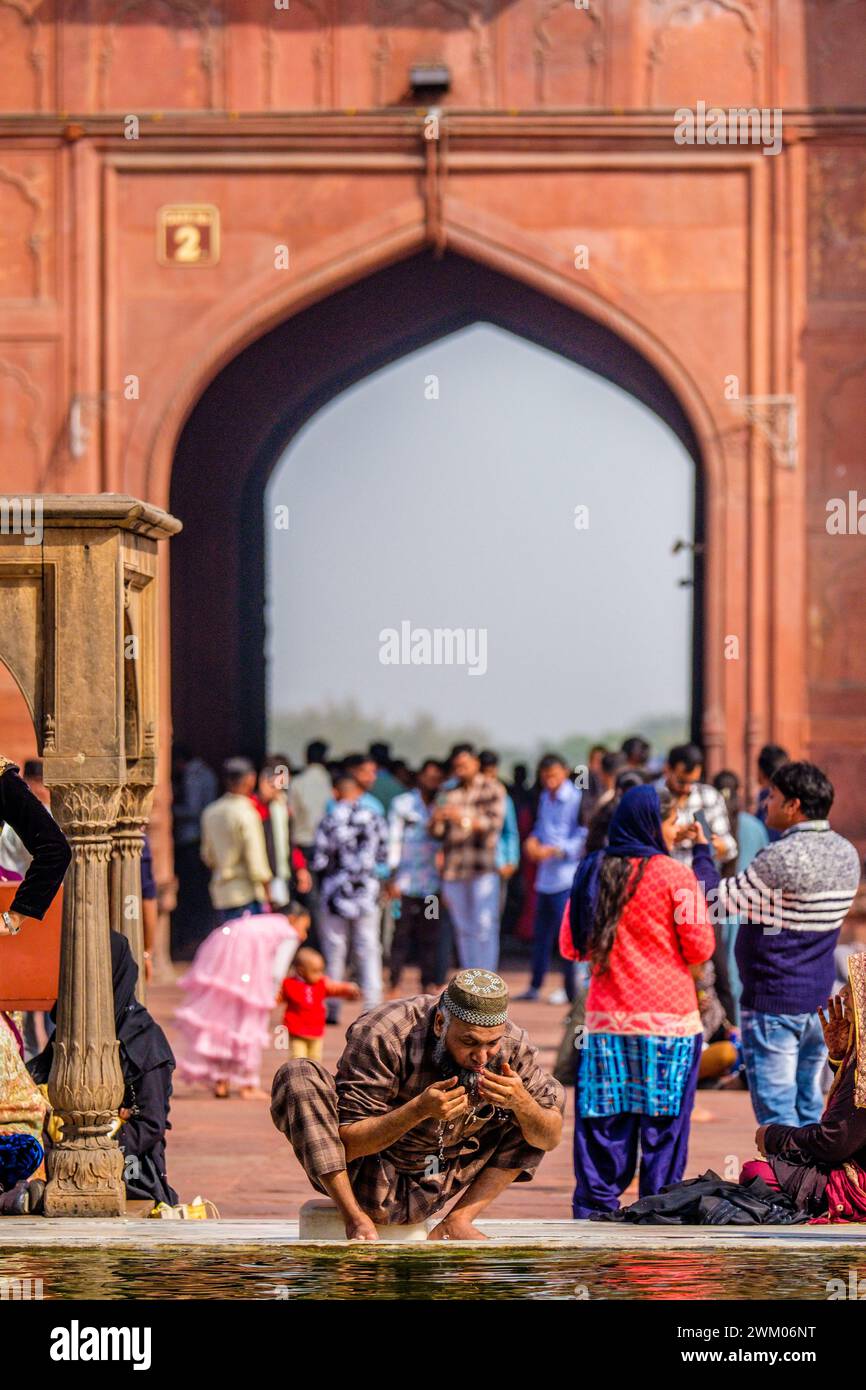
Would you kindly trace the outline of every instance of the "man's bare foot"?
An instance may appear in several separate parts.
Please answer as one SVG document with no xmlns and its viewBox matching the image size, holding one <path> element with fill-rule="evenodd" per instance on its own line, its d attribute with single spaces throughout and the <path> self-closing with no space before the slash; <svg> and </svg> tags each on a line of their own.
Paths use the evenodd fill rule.
<svg viewBox="0 0 866 1390">
<path fill-rule="evenodd" d="M 239 1089 L 239 1095 L 242 1100 L 271 1100 L 270 1094 L 260 1088 L 250 1086 Z"/>
<path fill-rule="evenodd" d="M 485 1240 L 489 1238 L 474 1226 L 471 1221 L 453 1216 L 449 1216 L 435 1227 L 428 1235 L 427 1240 Z"/>
<path fill-rule="evenodd" d="M 346 1236 L 348 1241 L 377 1242 L 379 1238 L 373 1221 L 363 1212 L 359 1212 L 356 1216 L 345 1216 L 345 1222 Z"/>
</svg>

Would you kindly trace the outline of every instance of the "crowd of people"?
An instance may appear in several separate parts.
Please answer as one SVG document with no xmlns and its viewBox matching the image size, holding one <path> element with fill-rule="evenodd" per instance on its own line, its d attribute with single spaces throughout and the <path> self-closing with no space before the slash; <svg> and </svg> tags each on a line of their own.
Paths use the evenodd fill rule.
<svg viewBox="0 0 866 1390">
<path fill-rule="evenodd" d="M 382 743 L 331 761 L 322 739 L 309 744 L 302 769 L 276 754 L 257 767 L 243 756 L 226 760 L 220 778 L 187 748 L 176 748 L 173 771 L 178 955 L 192 960 L 181 982 L 179 1074 L 223 1099 L 271 1100 L 271 1112 L 317 1188 L 334 1199 L 356 1239 L 372 1239 L 375 1220 L 411 1220 L 459 1190 L 464 1194 L 438 1235 L 478 1235 L 473 1219 L 509 1181 L 524 1180 L 559 1137 L 565 1084 L 575 1087 L 573 1216 L 619 1217 L 622 1195 L 639 1169 L 640 1212 L 655 1220 L 660 1192 L 681 1184 L 699 1086 L 746 1086 L 757 1120 L 758 1167 L 746 1165 L 735 1193 L 703 1193 L 704 1201 L 734 1204 L 743 1184 L 773 1212 L 822 1218 L 829 1190 L 847 1215 L 857 1212 L 856 1176 L 866 1092 L 860 1066 L 866 983 L 861 941 L 839 937 L 862 876 L 857 849 L 829 826 L 834 789 L 821 769 L 768 744 L 758 757 L 756 802 L 749 811 L 740 779 L 728 769 L 705 781 L 701 748 L 685 742 L 655 761 L 648 741 L 635 735 L 614 750 L 597 744 L 577 769 L 553 751 L 505 784 L 496 753 L 463 743 L 411 770 Z M 139 1187 L 159 1205 L 175 1200 L 164 1167 L 173 1056 L 161 1031 L 135 998 L 135 965 L 120 937 L 112 946 L 117 1024 L 129 1092 L 119 1116 Z M 34 787 L 9 764 L 0 773 L 11 809 L 0 837 L 0 875 L 22 879 L 10 920 L 41 916 L 61 877 L 60 833 Z M 0 1091 L 18 1088 L 31 1107 L 17 1130 L 0 1107 L 0 1213 L 36 1208 L 40 1193 L 18 1170 L 30 1163 L 36 1131 L 43 1117 L 51 1041 L 37 1054 L 3 1014 Z M 520 1001 L 569 1005 L 556 1075 L 547 1075 L 526 1035 L 509 1022 L 507 990 L 498 973 L 503 952 L 530 969 Z M 334 1079 L 322 1064 L 323 1037 L 347 998 L 361 1002 Z M 276 1005 L 283 1017 L 278 1042 L 290 1055 L 269 1093 L 261 1089 L 261 1061 Z M 421 993 L 406 990 L 407 967 L 418 967 Z M 563 984 L 545 997 L 545 981 L 554 966 Z M 486 1163 L 466 1165 L 466 1142 Z M 424 1180 L 411 1168 L 424 1148 Z"/>
<path fill-rule="evenodd" d="M 252 766 L 233 759 L 224 771 L 227 794 L 202 814 L 202 858 L 210 866 L 213 907 L 260 914 L 270 895 L 269 880 L 284 881 L 265 827 L 276 798 L 295 833 L 282 837 L 291 873 L 306 875 L 287 911 L 320 950 L 317 1007 L 326 1022 L 338 1022 L 341 986 L 352 980 L 367 1012 L 402 994 L 407 963 L 417 962 L 423 996 L 439 996 L 453 968 L 496 975 L 510 908 L 511 946 L 520 943 L 522 923 L 531 922 L 531 974 L 520 1000 L 541 1001 L 546 975 L 555 963 L 564 983 L 548 999 L 571 1004 L 561 1078 L 576 1085 L 574 1216 L 615 1211 L 639 1164 L 641 1198 L 681 1180 L 698 1086 L 747 1085 L 758 1123 L 796 1128 L 820 1123 L 828 1074 L 824 1027 L 818 1010 L 846 973 L 837 937 L 861 880 L 858 852 L 828 825 L 834 790 L 821 770 L 770 744 L 758 756 L 756 805 L 746 810 L 740 780 L 730 769 L 704 781 L 702 751 L 693 744 L 676 745 L 658 764 L 647 741 L 635 735 L 617 749 L 593 746 L 585 766 L 573 769 L 555 752 L 540 759 L 532 786 L 521 768 L 509 787 L 500 779 L 497 754 L 458 744 L 444 762 L 426 758 L 413 776 L 380 745 L 330 764 L 323 741 L 309 745 L 304 768 L 292 777 L 286 759 L 271 759 L 257 779 Z M 224 835 L 241 817 L 250 834 Z"/>
</svg>

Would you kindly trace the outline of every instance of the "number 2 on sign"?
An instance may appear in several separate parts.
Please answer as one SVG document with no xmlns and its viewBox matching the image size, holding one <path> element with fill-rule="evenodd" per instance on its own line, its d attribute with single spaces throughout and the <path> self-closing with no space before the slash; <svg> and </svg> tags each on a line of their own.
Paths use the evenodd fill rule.
<svg viewBox="0 0 866 1390">
<path fill-rule="evenodd" d="M 183 224 L 174 229 L 174 259 L 179 262 L 189 263 L 198 261 L 201 257 L 201 236 L 199 228 L 191 224 Z"/>
</svg>

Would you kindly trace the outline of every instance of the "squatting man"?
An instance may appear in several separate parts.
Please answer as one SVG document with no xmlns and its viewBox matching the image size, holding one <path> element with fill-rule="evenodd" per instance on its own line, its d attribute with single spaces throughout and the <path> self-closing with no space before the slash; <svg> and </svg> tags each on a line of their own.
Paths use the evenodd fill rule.
<svg viewBox="0 0 866 1390">
<path fill-rule="evenodd" d="M 365 1013 L 349 1029 L 334 1079 L 320 1063 L 304 1058 L 291 1059 L 275 1074 L 270 1112 L 277 1128 L 286 1135 L 314 1187 L 331 1198 L 340 1210 L 349 1240 L 376 1241 L 376 1225 L 421 1223 L 458 1199 L 432 1230 L 427 1239 L 484 1239 L 474 1220 L 513 1182 L 530 1180 L 544 1153 L 560 1143 L 565 1096 L 562 1086 L 538 1064 L 536 1047 L 507 1016 L 507 987 L 498 974 L 471 968 L 456 975 L 439 998 L 428 994 L 390 1002 Z"/>
</svg>

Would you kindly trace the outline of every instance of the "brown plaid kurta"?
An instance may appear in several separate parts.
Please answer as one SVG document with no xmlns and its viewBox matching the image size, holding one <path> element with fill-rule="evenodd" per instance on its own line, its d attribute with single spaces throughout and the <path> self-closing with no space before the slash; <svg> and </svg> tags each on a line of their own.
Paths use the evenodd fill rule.
<svg viewBox="0 0 866 1390">
<path fill-rule="evenodd" d="M 321 1192 L 320 1175 L 345 1170 L 347 1163 L 337 1127 L 397 1110 L 442 1076 L 433 1061 L 433 1018 L 438 996 L 419 996 L 382 1005 L 361 1016 L 348 1030 L 346 1046 L 337 1066 L 336 1082 L 320 1064 L 304 1059 L 291 1060 L 278 1071 L 273 1081 L 271 1114 L 275 1124 L 287 1137 L 313 1185 Z M 471 1183 L 484 1167 L 522 1169 L 516 1181 L 529 1181 L 544 1152 L 529 1145 L 511 1115 L 484 1104 L 446 1127 L 440 1139 L 438 1120 L 424 1120 L 381 1153 L 352 1160 L 347 1170 L 358 1205 L 378 1224 L 424 1221 Z M 529 1093 L 542 1107 L 564 1109 L 564 1088 L 539 1066 L 536 1051 L 525 1031 L 508 1022 L 501 1055 L 520 1076 Z"/>
<path fill-rule="evenodd" d="M 496 847 L 504 824 L 506 791 L 502 783 L 478 774 L 466 787 L 460 784 L 444 794 L 444 804 L 457 807 L 466 817 L 481 823 L 481 828 L 477 830 L 464 828 L 459 821 L 446 823 L 444 831 L 440 832 L 444 853 L 443 879 L 448 880 L 463 880 L 494 871 L 496 867 Z"/>
</svg>

